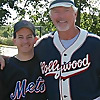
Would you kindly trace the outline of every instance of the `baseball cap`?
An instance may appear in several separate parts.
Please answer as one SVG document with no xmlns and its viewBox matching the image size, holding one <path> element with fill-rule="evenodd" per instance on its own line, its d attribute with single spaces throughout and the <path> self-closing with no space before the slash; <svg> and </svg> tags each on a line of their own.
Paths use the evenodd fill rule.
<svg viewBox="0 0 100 100">
<path fill-rule="evenodd" d="M 15 39 L 16 36 L 16 32 L 20 30 L 22 28 L 28 28 L 33 32 L 34 38 L 36 36 L 35 31 L 35 26 L 30 22 L 26 20 L 22 20 L 18 22 L 14 25 L 14 31 L 13 35 Z"/>
<path fill-rule="evenodd" d="M 51 9 L 55 7 L 63 6 L 64 7 L 68 7 L 75 6 L 74 0 L 52 0 L 50 4 L 49 9 Z"/>
</svg>

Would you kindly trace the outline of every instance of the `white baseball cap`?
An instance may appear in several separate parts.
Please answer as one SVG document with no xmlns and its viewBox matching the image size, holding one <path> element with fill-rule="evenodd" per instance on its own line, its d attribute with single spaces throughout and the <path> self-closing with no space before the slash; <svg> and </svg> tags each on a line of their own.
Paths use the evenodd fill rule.
<svg viewBox="0 0 100 100">
<path fill-rule="evenodd" d="M 52 0 L 50 4 L 49 9 L 51 9 L 55 7 L 63 6 L 64 7 L 68 7 L 75 6 L 74 0 Z"/>
</svg>

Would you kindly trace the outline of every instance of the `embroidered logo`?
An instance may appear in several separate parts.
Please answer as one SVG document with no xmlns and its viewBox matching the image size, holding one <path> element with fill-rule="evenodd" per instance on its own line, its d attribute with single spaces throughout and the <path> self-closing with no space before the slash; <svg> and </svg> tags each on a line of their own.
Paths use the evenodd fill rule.
<svg viewBox="0 0 100 100">
<path fill-rule="evenodd" d="M 60 65 L 57 60 L 52 61 L 51 60 L 47 66 L 45 62 L 45 61 L 40 63 L 41 68 L 42 72 L 42 74 L 45 74 L 45 76 L 54 76 L 56 80 L 57 79 L 60 77 L 64 79 L 68 78 L 74 75 L 84 71 L 87 69 L 88 69 L 88 67 L 90 66 L 89 57 L 88 53 L 84 59 L 80 59 L 77 61 L 75 60 L 71 62 L 65 63 L 64 64 L 60 66 Z"/>
<path fill-rule="evenodd" d="M 41 92 L 39 93 L 43 93 L 46 89 L 44 82 L 44 81 L 40 75 L 36 81 L 36 85 L 34 82 L 30 82 L 26 88 L 27 79 L 26 81 L 26 79 L 22 80 L 22 84 L 21 85 L 21 81 L 17 81 L 14 93 L 11 93 L 10 97 L 12 100 L 19 99 L 22 97 L 25 98 L 26 94 L 26 93 L 30 92 L 28 93 L 33 93 L 33 92 L 37 93 Z"/>
</svg>

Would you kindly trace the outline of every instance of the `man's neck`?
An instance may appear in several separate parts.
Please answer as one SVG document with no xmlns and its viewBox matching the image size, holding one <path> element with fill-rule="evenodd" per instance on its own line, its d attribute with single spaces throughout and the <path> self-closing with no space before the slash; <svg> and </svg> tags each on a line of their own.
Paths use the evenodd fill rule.
<svg viewBox="0 0 100 100">
<path fill-rule="evenodd" d="M 69 40 L 73 38 L 79 33 L 79 29 L 75 27 L 75 28 L 67 30 L 68 31 L 58 31 L 60 40 Z"/>
</svg>

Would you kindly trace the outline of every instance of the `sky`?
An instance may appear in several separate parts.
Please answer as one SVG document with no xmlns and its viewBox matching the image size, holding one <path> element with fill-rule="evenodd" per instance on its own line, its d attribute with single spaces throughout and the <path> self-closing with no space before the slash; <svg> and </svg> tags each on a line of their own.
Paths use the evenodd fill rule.
<svg viewBox="0 0 100 100">
<path fill-rule="evenodd" d="M 15 23 L 19 20 L 18 19 L 14 20 L 12 19 L 17 17 L 16 11 L 12 10 L 14 9 L 8 8 L 7 7 L 5 4 L 4 8 L 7 9 L 9 10 L 7 11 L 10 11 L 12 17 L 10 19 L 9 17 L 7 21 L 9 24 L 9 22 L 13 23 L 11 22 Z M 22 7 L 23 8 L 25 4 L 25 1 L 27 0 L 23 0 L 23 2 L 22 3 L 18 3 L 17 5 L 18 7 Z M 29 20 L 29 15 L 25 15 L 25 19 L 28 20 Z M 30 7 L 28 9 L 32 10 L 32 6 L 30 4 Z M 47 0 L 50 2 L 52 0 Z M 43 11 L 42 8 L 41 11 Z M 42 1 L 42 3 L 43 3 L 43 2 Z"/>
<path fill-rule="evenodd" d="M 8 18 L 7 22 L 10 23 L 8 22 L 13 22 L 14 21 L 15 24 L 18 20 L 19 19 L 13 20 L 14 17 L 15 18 L 17 16 L 16 13 L 17 12 L 12 9 L 6 7 L 8 6 L 3 6 L 11 12 L 11 14 L 12 18 Z M 100 0 L 89 0 L 87 1 L 92 3 L 91 4 L 93 7 L 97 7 L 100 11 Z M 19 7 L 23 7 L 24 5 L 24 1 L 23 3 L 19 3 L 18 5 Z M 26 14 L 25 19 L 29 20 L 29 16 L 27 15 Z M 32 9 L 32 7 L 31 7 L 27 9 Z M 52 0 L 47 0 L 50 2 Z M 27 0 L 23 0 L 25 1 Z M 97 1 L 97 2 L 96 3 L 96 1 Z M 88 10 L 87 9 L 87 11 L 88 11 Z"/>
</svg>

